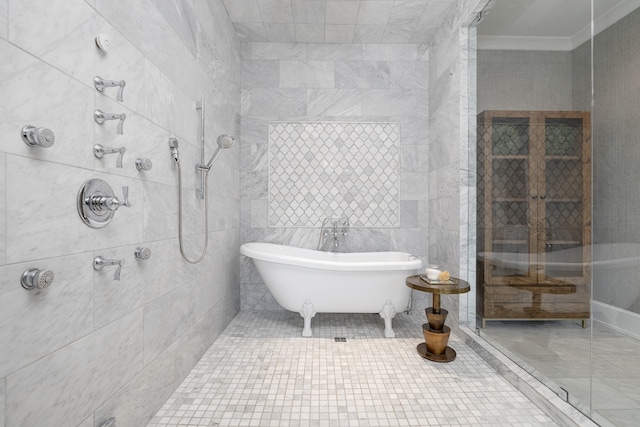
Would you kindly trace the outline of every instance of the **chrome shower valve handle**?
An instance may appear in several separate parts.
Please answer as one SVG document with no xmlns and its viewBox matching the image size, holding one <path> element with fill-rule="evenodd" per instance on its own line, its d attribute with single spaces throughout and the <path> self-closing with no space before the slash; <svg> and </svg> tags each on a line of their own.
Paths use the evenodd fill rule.
<svg viewBox="0 0 640 427">
<path fill-rule="evenodd" d="M 102 125 L 105 121 L 110 120 L 119 120 L 117 127 L 117 134 L 123 135 L 123 125 L 126 118 L 126 114 L 124 113 L 119 114 L 115 113 L 107 113 L 100 110 L 94 110 L 94 119 L 98 124 Z"/>
<path fill-rule="evenodd" d="M 93 263 L 94 270 L 98 271 L 102 270 L 106 266 L 112 266 L 117 265 L 118 267 L 114 274 L 114 280 L 119 281 L 123 264 L 126 263 L 124 259 L 117 260 L 115 259 L 107 259 L 101 256 L 96 256 Z"/>
<path fill-rule="evenodd" d="M 126 84 L 125 80 L 121 80 L 117 81 L 104 79 L 98 76 L 95 76 L 93 82 L 94 80 L 94 87 L 100 92 L 104 92 L 105 87 L 119 87 L 116 97 L 117 101 L 123 102 L 123 92 Z"/>
<path fill-rule="evenodd" d="M 123 168 L 123 157 L 126 150 L 125 146 L 121 147 L 106 147 L 100 144 L 96 144 L 93 149 L 95 157 L 100 159 L 106 154 L 118 154 L 116 161 L 116 168 Z"/>
<path fill-rule="evenodd" d="M 114 191 L 109 184 L 100 179 L 92 179 L 85 182 L 81 187 L 78 193 L 77 200 L 77 209 L 81 219 L 87 225 L 93 228 L 101 228 L 107 225 L 112 219 L 116 211 L 122 206 L 131 207 L 128 197 L 128 186 L 122 186 L 123 198 L 121 199 L 117 198 Z"/>
<path fill-rule="evenodd" d="M 112 195 L 96 194 L 89 197 L 87 201 L 87 205 L 95 212 L 108 211 L 115 211 L 121 206 L 130 207 L 128 196 L 128 186 L 125 186 L 122 188 L 123 192 L 123 200 L 121 201 L 116 197 Z"/>
</svg>

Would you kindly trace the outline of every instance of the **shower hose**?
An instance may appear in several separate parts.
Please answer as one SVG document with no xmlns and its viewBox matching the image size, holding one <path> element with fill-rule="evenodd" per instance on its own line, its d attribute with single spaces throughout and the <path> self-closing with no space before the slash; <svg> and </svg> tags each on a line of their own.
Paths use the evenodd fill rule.
<svg viewBox="0 0 640 427">
<path fill-rule="evenodd" d="M 189 264 L 196 264 L 202 261 L 207 251 L 208 243 L 208 210 L 207 193 L 208 169 L 204 169 L 204 173 L 205 173 L 203 189 L 204 199 L 204 212 L 205 234 L 205 241 L 203 250 L 199 257 L 194 260 L 190 259 L 185 253 L 183 241 L 183 216 L 182 201 L 183 197 L 181 169 L 179 159 L 176 163 L 178 172 L 179 212 L 179 245 L 182 256 Z"/>
</svg>

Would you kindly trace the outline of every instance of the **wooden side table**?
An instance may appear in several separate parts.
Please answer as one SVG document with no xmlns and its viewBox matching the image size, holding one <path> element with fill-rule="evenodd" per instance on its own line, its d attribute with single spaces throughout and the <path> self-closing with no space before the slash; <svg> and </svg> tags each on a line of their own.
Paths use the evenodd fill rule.
<svg viewBox="0 0 640 427">
<path fill-rule="evenodd" d="M 444 325 L 448 312 L 441 307 L 441 294 L 460 294 L 469 292 L 470 286 L 468 282 L 457 278 L 451 278 L 450 283 L 440 284 L 432 283 L 428 283 L 420 278 L 420 275 L 414 275 L 406 278 L 406 285 L 411 288 L 420 291 L 432 293 L 433 297 L 433 306 L 425 309 L 428 322 L 422 325 L 425 342 L 418 344 L 417 349 L 418 353 L 424 358 L 437 362 L 452 362 L 456 357 L 456 351 L 447 345 L 451 331 L 450 328 Z"/>
</svg>

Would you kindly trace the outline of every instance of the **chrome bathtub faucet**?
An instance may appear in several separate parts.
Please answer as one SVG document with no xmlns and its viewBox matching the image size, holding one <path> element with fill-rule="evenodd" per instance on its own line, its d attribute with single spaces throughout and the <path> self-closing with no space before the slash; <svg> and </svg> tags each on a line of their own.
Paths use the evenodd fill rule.
<svg viewBox="0 0 640 427">
<path fill-rule="evenodd" d="M 347 229 L 350 225 L 348 218 L 346 216 L 342 216 L 338 218 L 333 217 L 331 218 L 325 218 L 322 223 L 320 236 L 318 244 L 318 250 L 320 250 L 323 244 L 324 238 L 331 236 L 333 237 L 333 248 L 335 249 L 339 247 L 339 237 L 347 237 Z M 329 226 L 326 224 L 330 222 L 332 224 Z"/>
</svg>

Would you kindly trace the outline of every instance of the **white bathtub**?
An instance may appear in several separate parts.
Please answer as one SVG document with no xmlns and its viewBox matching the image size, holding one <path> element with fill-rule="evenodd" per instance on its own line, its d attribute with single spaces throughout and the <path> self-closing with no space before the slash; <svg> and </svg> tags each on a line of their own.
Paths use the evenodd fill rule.
<svg viewBox="0 0 640 427">
<path fill-rule="evenodd" d="M 391 252 L 333 253 L 273 244 L 252 242 L 241 245 L 240 251 L 243 255 L 251 257 L 261 277 L 277 302 L 286 310 L 297 312 L 304 318 L 303 336 L 308 337 L 312 336 L 311 319 L 316 313 L 378 313 L 385 321 L 385 337 L 395 337 L 391 323 L 395 313 L 409 309 L 411 289 L 405 285 L 405 279 L 422 266 L 422 261 L 408 253 Z"/>
</svg>

